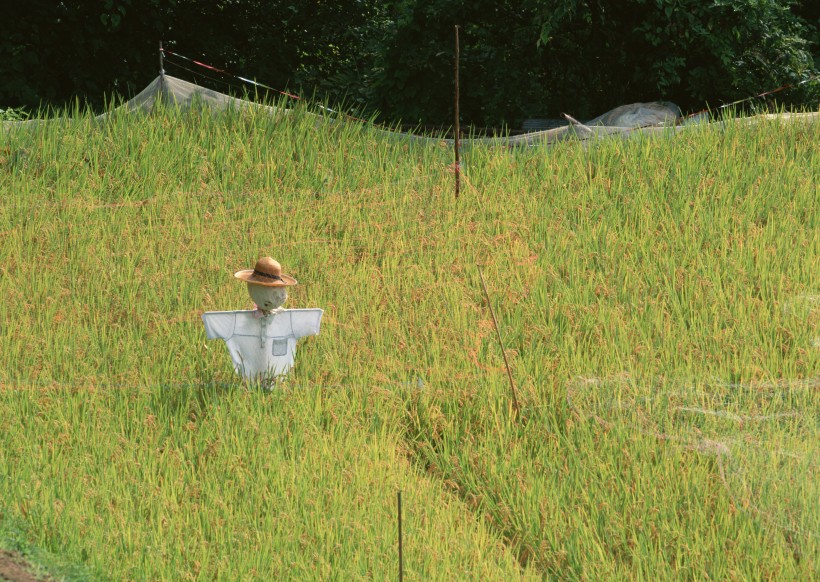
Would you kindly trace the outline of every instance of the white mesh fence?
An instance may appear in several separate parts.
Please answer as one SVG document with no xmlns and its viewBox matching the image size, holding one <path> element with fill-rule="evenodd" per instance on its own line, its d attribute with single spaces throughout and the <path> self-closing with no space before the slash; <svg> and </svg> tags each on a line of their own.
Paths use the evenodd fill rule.
<svg viewBox="0 0 820 582">
<path fill-rule="evenodd" d="M 582 417 L 596 422 L 606 429 L 618 427 L 630 433 L 657 440 L 660 446 L 679 446 L 714 458 L 719 475 L 737 509 L 755 515 L 763 524 L 780 528 L 789 535 L 799 535 L 815 549 L 820 539 L 820 377 L 802 380 L 747 383 L 700 382 L 691 384 L 662 382 L 639 382 L 625 375 L 611 378 L 578 378 L 567 386 L 567 399 L 571 408 Z"/>
</svg>

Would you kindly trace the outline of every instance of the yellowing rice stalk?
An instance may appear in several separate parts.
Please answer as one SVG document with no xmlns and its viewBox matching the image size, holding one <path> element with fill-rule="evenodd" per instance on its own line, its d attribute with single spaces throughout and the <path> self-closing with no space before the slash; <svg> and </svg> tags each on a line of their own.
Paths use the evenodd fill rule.
<svg viewBox="0 0 820 582">
<path fill-rule="evenodd" d="M 363 125 L 318 118 L 299 108 L 279 117 L 243 112 L 213 115 L 167 109 L 146 117 L 118 115 L 101 124 L 85 114 L 0 136 L 0 467 L 0 548 L 12 523 L 31 544 L 88 569 L 94 577 L 120 579 L 383 579 L 397 575 L 395 491 L 403 490 L 404 565 L 407 579 L 813 578 L 819 569 L 818 412 L 818 250 L 819 125 L 815 122 L 766 122 L 693 128 L 677 135 L 509 150 L 484 144 L 462 152 L 467 173 L 457 202 L 452 194 L 451 150 L 443 144 L 404 141 Z M 281 389 L 267 394 L 240 384 L 222 344 L 206 341 L 200 315 L 207 310 L 250 308 L 245 291 L 230 275 L 264 255 L 276 257 L 300 283 L 286 306 L 324 308 L 322 333 L 301 343 L 296 366 Z M 476 265 L 481 265 L 519 392 L 521 416 L 514 421 L 504 365 Z"/>
</svg>

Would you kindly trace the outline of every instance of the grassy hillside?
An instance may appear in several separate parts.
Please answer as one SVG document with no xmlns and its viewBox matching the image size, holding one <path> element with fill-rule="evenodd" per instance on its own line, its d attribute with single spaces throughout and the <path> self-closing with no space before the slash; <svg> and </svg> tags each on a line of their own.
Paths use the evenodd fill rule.
<svg viewBox="0 0 820 582">
<path fill-rule="evenodd" d="M 807 578 L 817 573 L 820 532 L 818 449 L 820 307 L 818 199 L 820 124 L 773 121 L 694 128 L 673 136 L 514 150 L 483 145 L 464 152 L 467 182 L 458 201 L 452 196 L 451 151 L 442 144 L 408 143 L 360 125 L 333 123 L 296 110 L 276 118 L 246 112 L 215 116 L 166 110 L 148 118 L 122 115 L 100 125 L 83 116 L 0 137 L 0 414 L 0 516 L 26 523 L 34 543 L 113 579 L 378 578 L 396 575 L 396 490 L 404 491 L 405 572 L 409 579 L 622 578 Z M 286 306 L 324 308 L 321 335 L 300 341 L 296 367 L 283 385 L 269 394 L 237 382 L 224 344 L 205 340 L 202 311 L 250 308 L 246 290 L 231 274 L 271 254 L 300 282 Z M 483 271 L 517 387 L 522 413 L 514 413 L 505 369 L 476 265 Z"/>
</svg>

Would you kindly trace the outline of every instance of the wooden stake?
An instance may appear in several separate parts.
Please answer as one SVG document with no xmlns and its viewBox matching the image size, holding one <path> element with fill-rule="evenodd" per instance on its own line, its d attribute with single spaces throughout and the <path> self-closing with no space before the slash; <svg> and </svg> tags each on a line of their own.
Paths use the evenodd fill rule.
<svg viewBox="0 0 820 582">
<path fill-rule="evenodd" d="M 459 26 L 455 25 L 455 61 L 454 66 L 455 88 L 455 105 L 454 109 L 455 113 L 454 128 L 455 133 L 454 140 L 455 162 L 454 168 L 455 176 L 455 196 L 458 200 L 460 189 L 460 160 L 459 151 L 460 133 L 459 110 L 459 62 L 460 58 L 459 37 Z"/>
<path fill-rule="evenodd" d="M 398 546 L 399 568 L 399 582 L 403 582 L 403 551 L 402 528 L 402 507 L 401 492 L 400 489 L 397 493 L 398 519 Z"/>
<path fill-rule="evenodd" d="M 562 116 L 567 120 L 574 126 L 580 127 L 585 131 L 591 134 L 595 134 L 593 130 L 587 126 L 566 113 L 562 113 Z"/>
<path fill-rule="evenodd" d="M 488 306 L 490 311 L 501 349 L 507 372 L 511 388 L 515 417 L 520 413 L 514 381 L 512 375 L 510 366 L 507 358 L 506 353 L 500 333 L 497 321 L 487 289 L 483 274 L 479 265 L 477 265 Z"/>
</svg>

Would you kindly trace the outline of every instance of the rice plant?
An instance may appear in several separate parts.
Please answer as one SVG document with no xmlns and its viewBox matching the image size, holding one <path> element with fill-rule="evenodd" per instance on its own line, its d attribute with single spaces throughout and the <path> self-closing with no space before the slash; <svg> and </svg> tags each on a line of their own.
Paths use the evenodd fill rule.
<svg viewBox="0 0 820 582">
<path fill-rule="evenodd" d="M 85 113 L 0 135 L 0 391 L 0 519 L 25 524 L 31 542 L 106 579 L 386 578 L 397 575 L 395 491 L 404 491 L 405 575 L 410 579 L 812 578 L 818 570 L 818 360 L 818 195 L 820 124 L 777 120 L 696 127 L 671 135 L 515 149 L 484 143 L 462 152 L 466 174 L 458 201 L 452 196 L 451 149 L 445 142 L 407 140 L 374 127 L 278 106 L 279 113 L 161 109 L 149 116 L 114 114 L 102 122 Z M 322 333 L 301 341 L 295 368 L 280 388 L 267 394 L 239 382 L 222 343 L 206 341 L 200 316 L 203 311 L 251 308 L 245 289 L 231 275 L 265 255 L 274 256 L 298 282 L 286 307 L 323 307 Z M 521 401 L 521 415 L 514 416 L 504 364 L 476 267 L 482 267 Z"/>
</svg>

